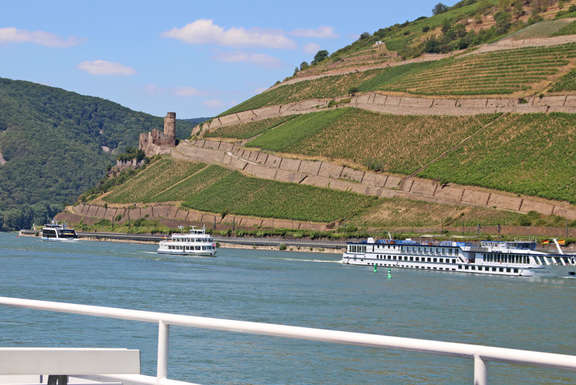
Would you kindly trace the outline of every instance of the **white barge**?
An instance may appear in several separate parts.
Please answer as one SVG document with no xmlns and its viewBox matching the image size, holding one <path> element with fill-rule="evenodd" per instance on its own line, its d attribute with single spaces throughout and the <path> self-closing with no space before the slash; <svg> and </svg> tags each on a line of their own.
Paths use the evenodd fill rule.
<svg viewBox="0 0 576 385">
<path fill-rule="evenodd" d="M 418 242 L 411 240 L 375 240 L 369 237 L 367 241 L 356 243 L 348 243 L 341 261 L 344 264 L 394 268 L 415 269 L 514 276 L 535 276 L 576 277 L 576 255 L 562 254 L 560 247 L 558 255 L 536 250 L 536 242 L 516 241 L 512 242 L 492 241 L 483 241 L 477 246 L 463 242 L 444 242 L 434 243 Z"/>
<path fill-rule="evenodd" d="M 192 227 L 188 233 L 172 233 L 170 239 L 159 242 L 159 247 L 157 252 L 161 254 L 183 255 L 196 256 L 215 256 L 216 250 L 216 246 L 211 235 L 206 233 L 204 228 L 202 229 Z"/>
</svg>

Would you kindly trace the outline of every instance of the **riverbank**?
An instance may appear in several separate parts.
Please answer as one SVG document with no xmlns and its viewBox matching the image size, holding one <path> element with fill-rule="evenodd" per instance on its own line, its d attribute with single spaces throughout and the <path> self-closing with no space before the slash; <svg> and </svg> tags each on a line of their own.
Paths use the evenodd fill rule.
<svg viewBox="0 0 576 385">
<path fill-rule="evenodd" d="M 214 240 L 218 243 L 219 247 L 237 249 L 251 249 L 302 252 L 325 253 L 342 253 L 346 246 L 346 242 L 332 241 L 300 240 L 276 238 L 251 238 L 229 237 L 221 237 L 215 236 Z M 168 238 L 164 235 L 112 233 L 102 232 L 77 232 L 79 238 L 83 240 L 103 241 L 133 243 L 150 244 L 155 244 Z M 20 230 L 19 236 L 39 237 L 39 232 L 32 230 Z"/>
</svg>

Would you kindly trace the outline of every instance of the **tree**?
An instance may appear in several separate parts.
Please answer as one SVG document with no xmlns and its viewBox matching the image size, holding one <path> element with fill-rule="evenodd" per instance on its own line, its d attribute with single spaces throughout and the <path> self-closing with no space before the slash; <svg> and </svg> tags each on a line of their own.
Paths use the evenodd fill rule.
<svg viewBox="0 0 576 385">
<path fill-rule="evenodd" d="M 433 9 L 433 14 L 436 15 L 446 12 L 449 10 L 449 7 L 442 3 L 438 3 Z"/>
<path fill-rule="evenodd" d="M 511 26 L 511 17 L 509 13 L 505 12 L 499 12 L 495 14 L 494 18 L 496 23 L 495 27 L 498 34 L 502 34 L 507 33 Z"/>
<path fill-rule="evenodd" d="M 360 35 L 360 40 L 370 39 L 369 38 L 371 37 L 370 33 L 366 32 L 365 32 Z"/>
<path fill-rule="evenodd" d="M 309 64 L 305 61 L 303 61 L 300 65 L 300 71 L 307 69 L 309 66 Z"/>
<path fill-rule="evenodd" d="M 326 50 L 319 50 L 315 56 L 313 62 L 312 60 L 312 65 L 317 64 L 322 61 L 326 59 L 329 55 L 328 51 Z"/>
</svg>

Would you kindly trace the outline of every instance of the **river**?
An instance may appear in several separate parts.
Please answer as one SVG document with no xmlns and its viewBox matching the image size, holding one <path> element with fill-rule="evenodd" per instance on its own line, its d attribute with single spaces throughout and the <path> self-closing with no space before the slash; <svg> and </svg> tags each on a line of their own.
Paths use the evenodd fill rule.
<svg viewBox="0 0 576 385">
<path fill-rule="evenodd" d="M 224 318 L 498 346 L 576 355 L 576 279 L 539 279 L 481 276 L 429 271 L 393 270 L 390 280 L 384 270 L 375 273 L 370 268 L 339 265 L 339 255 L 232 249 L 219 249 L 217 258 L 192 258 L 156 255 L 154 245 L 81 241 L 70 243 L 47 242 L 0 232 L 0 296 L 7 296 Z M 206 384 L 472 384 L 473 364 L 471 360 L 419 353 L 348 346 L 183 328 L 171 327 L 169 378 Z M 144 374 L 154 375 L 157 328 L 152 324 L 0 307 L 0 346 L 124 347 L 140 349 Z M 561 370 L 532 368 L 496 363 L 488 363 L 488 381 L 492 384 L 576 384 L 576 373 Z"/>
</svg>

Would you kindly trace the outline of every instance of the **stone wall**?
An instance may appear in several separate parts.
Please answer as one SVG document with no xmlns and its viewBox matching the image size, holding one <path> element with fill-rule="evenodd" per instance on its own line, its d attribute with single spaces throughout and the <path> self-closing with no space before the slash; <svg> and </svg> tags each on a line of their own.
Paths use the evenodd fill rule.
<svg viewBox="0 0 576 385">
<path fill-rule="evenodd" d="M 430 98 L 387 95 L 380 93 L 374 92 L 361 94 L 353 97 L 349 103 L 344 103 L 330 109 L 338 108 L 353 107 L 379 113 L 398 115 L 468 116 L 472 115 L 498 113 L 516 113 L 520 114 L 557 112 L 576 113 L 576 95 L 560 95 L 539 97 L 537 96 L 524 99 L 512 98 Z M 237 113 L 215 118 L 209 123 L 202 124 L 195 127 L 191 133 L 200 134 L 213 131 L 219 128 L 233 125 L 242 124 L 275 117 L 310 113 L 328 109 L 328 103 L 333 99 L 312 99 L 283 105 L 269 106 L 254 110 Z"/>
<path fill-rule="evenodd" d="M 326 161 L 305 160 L 282 157 L 256 150 L 243 148 L 241 144 L 209 140 L 183 141 L 171 154 L 177 159 L 217 164 L 240 171 L 245 174 L 259 178 L 352 192 L 360 194 L 388 198 L 396 197 L 447 204 L 481 207 L 524 213 L 534 211 L 544 215 L 557 215 L 576 221 L 576 206 L 562 202 L 514 194 L 475 187 L 452 184 L 444 184 L 431 180 L 407 176 L 380 173 L 358 170 Z"/>
<path fill-rule="evenodd" d="M 121 224 L 139 219 L 147 219 L 157 221 L 161 224 L 171 227 L 197 225 L 218 230 L 239 229 L 274 228 L 294 230 L 328 231 L 328 225 L 323 223 L 271 218 L 262 218 L 230 214 L 223 217 L 219 214 L 188 209 L 172 205 L 140 205 L 107 207 L 94 204 L 79 204 L 79 205 L 67 207 L 65 211 L 56 216 L 57 220 L 72 224 L 84 223 L 92 225 L 104 219 Z"/>
<path fill-rule="evenodd" d="M 325 224 L 266 218 L 259 218 L 229 215 L 222 220 L 219 215 L 190 210 L 185 221 L 176 217 L 163 217 L 159 214 L 169 216 L 174 214 L 174 209 L 159 206 L 157 207 L 141 207 L 140 211 L 134 210 L 133 218 L 143 214 L 147 218 L 157 220 L 160 224 L 174 228 L 178 226 L 198 225 L 217 230 L 237 229 L 274 228 L 295 229 L 317 231 L 325 231 L 329 230 Z M 523 236 L 541 236 L 563 238 L 576 238 L 576 228 L 559 228 L 528 226 L 504 226 L 460 226 L 438 227 L 390 227 L 386 229 L 394 233 L 405 232 L 431 234 L 439 234 L 444 231 L 468 233 L 512 235 Z M 103 219 L 111 220 L 112 216 L 119 212 L 124 213 L 132 209 L 124 208 L 106 209 L 100 206 L 86 205 L 69 207 L 55 217 L 57 221 L 75 225 L 82 223 L 92 225 Z M 181 213 L 180 217 L 185 214 L 181 211 L 175 211 Z M 376 231 L 380 229 L 368 229 Z"/>
</svg>

